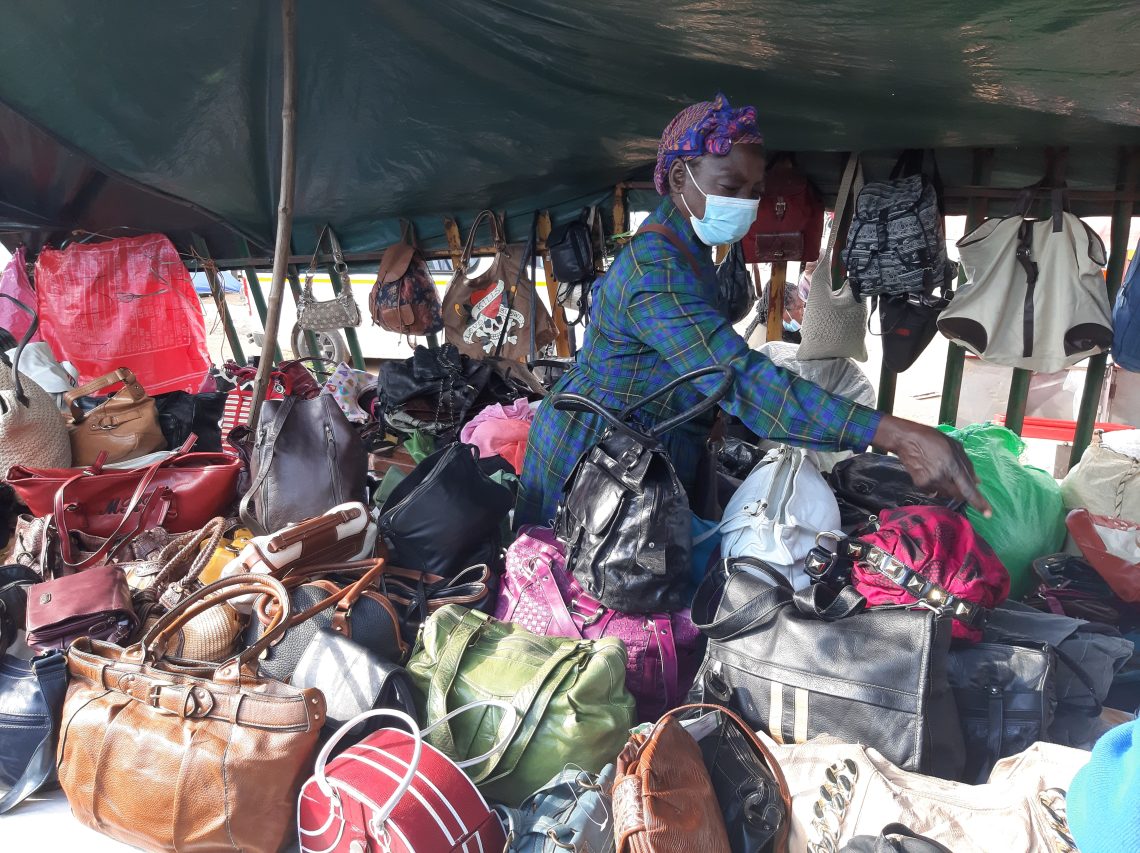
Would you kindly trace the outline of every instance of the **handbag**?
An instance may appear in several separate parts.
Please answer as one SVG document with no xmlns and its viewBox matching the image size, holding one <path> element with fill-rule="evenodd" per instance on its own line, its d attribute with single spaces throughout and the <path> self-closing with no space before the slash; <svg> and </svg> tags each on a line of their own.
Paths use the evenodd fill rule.
<svg viewBox="0 0 1140 853">
<path fill-rule="evenodd" d="M 308 643 L 295 668 L 290 683 L 297 687 L 318 689 L 325 698 L 327 711 L 325 727 L 326 733 L 331 733 L 348 721 L 369 710 L 387 708 L 398 710 L 414 717 L 416 711 L 411 680 L 403 668 L 375 654 L 364 646 L 329 628 L 320 628 Z"/>
<path fill-rule="evenodd" d="M 15 642 L 19 631 L 24 629 L 26 622 L 27 591 L 30 586 L 41 581 L 41 576 L 30 568 L 23 565 L 14 564 L 0 567 L 0 654 L 5 653 Z"/>
<path fill-rule="evenodd" d="M 611 791 L 616 769 L 611 762 L 595 775 L 569 766 L 529 797 L 517 808 L 496 805 L 495 810 L 507 832 L 505 853 L 558 853 L 565 850 L 593 853 L 614 853 L 615 848 Z"/>
<path fill-rule="evenodd" d="M 82 572 L 49 579 L 29 587 L 26 620 L 26 642 L 31 648 L 41 651 L 56 649 L 65 650 L 76 638 L 87 637 L 110 643 L 120 643 L 132 635 L 138 623 L 124 572 L 119 566 L 108 565 L 88 569 Z"/>
<path fill-rule="evenodd" d="M 415 686 L 421 718 L 431 723 L 444 719 L 449 710 L 477 700 L 492 698 L 510 701 L 522 722 L 506 748 L 471 777 L 487 797 L 514 807 L 570 763 L 588 772 L 597 773 L 620 751 L 634 718 L 634 700 L 625 687 L 626 652 L 620 640 L 611 637 L 593 641 L 537 637 L 519 626 L 498 622 L 481 613 L 449 604 L 432 614 L 424 624 L 407 668 Z M 511 727 L 501 715 L 486 713 L 477 718 L 470 714 L 453 723 L 444 722 L 427 740 L 452 759 L 459 760 L 487 750 Z"/>
<path fill-rule="evenodd" d="M 458 571 L 478 563 L 498 563 L 500 546 L 500 526 L 513 505 L 513 498 L 509 489 L 492 481 L 479 467 L 477 447 L 454 442 L 424 460 L 394 489 L 382 507 L 378 523 L 380 535 L 389 550 L 389 559 L 396 565 L 444 577 L 453 577 Z"/>
<path fill-rule="evenodd" d="M 241 499 L 240 516 L 246 526 L 260 536 L 323 513 L 346 502 L 366 502 L 367 452 L 358 434 L 331 397 L 319 396 L 309 399 L 288 396 L 282 400 L 267 400 L 262 404 L 261 426 L 254 441 L 250 463 L 251 486 Z"/>
<path fill-rule="evenodd" d="M 129 369 L 121 367 L 63 395 L 72 413 L 72 423 L 69 429 L 72 452 L 72 464 L 77 467 L 92 465 L 102 456 L 104 463 L 113 463 L 130 460 L 169 447 L 159 424 L 155 403 Z M 80 398 L 121 382 L 122 388 L 85 414 L 76 402 Z"/>
<path fill-rule="evenodd" d="M 755 221 L 741 242 L 743 253 L 742 260 L 748 263 L 813 262 L 819 258 L 824 219 L 824 206 L 821 198 L 806 176 L 798 169 L 794 154 L 775 155 L 767 169 L 764 189 Z"/>
<path fill-rule="evenodd" d="M 637 702 L 638 720 L 652 720 L 679 704 L 691 685 L 703 651 L 703 640 L 686 609 L 674 613 L 628 614 L 608 609 L 586 593 L 571 573 L 567 572 L 564 550 L 549 528 L 526 526 L 509 549 L 493 617 L 501 621 L 515 623 L 535 634 L 593 640 L 607 636 L 620 638 L 628 651 L 626 686 Z"/>
<path fill-rule="evenodd" d="M 401 241 L 388 248 L 381 259 L 375 283 L 370 293 L 369 306 L 373 321 L 385 330 L 407 336 L 438 334 L 443 328 L 442 307 L 437 289 L 425 261 L 410 239 L 410 229 L 405 225 L 402 229 Z"/>
<path fill-rule="evenodd" d="M 845 281 L 838 290 L 832 288 L 832 257 L 851 189 L 858 193 L 862 185 L 862 171 L 858 156 L 853 153 L 849 158 L 841 181 L 826 247 L 812 273 L 811 285 L 805 305 L 801 331 L 801 343 L 797 352 L 797 360 L 804 361 L 835 358 L 851 358 L 862 362 L 868 360 L 865 338 L 867 321 L 867 309 L 862 300 L 856 296 L 849 281 Z"/>
<path fill-rule="evenodd" d="M 192 394 L 182 390 L 154 396 L 159 426 L 165 438 L 165 447 L 176 448 L 181 447 L 193 432 L 198 439 L 191 449 L 195 452 L 223 453 L 221 423 L 224 415 L 228 392 L 203 392 Z"/>
<path fill-rule="evenodd" d="M 930 291 L 916 291 L 902 295 L 881 297 L 878 308 L 879 312 L 884 366 L 897 373 L 903 372 L 911 367 L 932 341 L 937 332 L 937 317 L 949 305 L 952 295 L 944 284 L 940 294 Z"/>
<path fill-rule="evenodd" d="M 617 853 L 686 853 L 697 850 L 713 853 L 729 853 L 730 847 L 723 817 L 698 745 L 673 716 L 666 715 L 646 733 L 635 732 L 617 757 L 615 779 L 612 791 Z"/>
<path fill-rule="evenodd" d="M 372 418 L 360 404 L 361 397 L 375 390 L 376 377 L 364 370 L 357 370 L 346 363 L 341 362 L 325 381 L 321 393 L 332 397 L 347 419 L 352 423 L 359 425 L 367 424 Z"/>
<path fill-rule="evenodd" d="M 1140 524 L 1124 519 L 1091 514 L 1087 509 L 1074 509 L 1066 516 L 1066 525 L 1072 538 L 1095 571 L 1106 581 L 1116 595 L 1123 601 L 1131 603 L 1140 603 Z"/>
<path fill-rule="evenodd" d="M 379 582 L 379 590 L 396 607 L 402 637 L 410 646 L 415 643 L 420 627 L 430 614 L 444 606 L 452 604 L 489 613 L 494 605 L 498 578 L 488 565 L 480 564 L 465 569 L 450 578 L 388 565 Z"/>
<path fill-rule="evenodd" d="M 748 557 L 760 560 L 780 570 L 797 589 L 807 586 L 810 580 L 804 569 L 805 560 L 815 543 L 817 532 L 838 530 L 842 521 L 833 492 L 802 449 L 781 445 L 767 453 L 729 500 L 721 522 L 721 554 L 725 557 Z"/>
<path fill-rule="evenodd" d="M 886 510 L 900 507 L 941 505 L 953 508 L 957 503 L 920 490 L 898 456 L 865 451 L 835 464 L 827 479 L 836 496 L 844 529 L 863 526 Z"/>
<path fill-rule="evenodd" d="M 1108 446 L 1103 439 L 1098 444 L 1095 439 L 1084 452 L 1078 464 L 1071 469 L 1061 483 L 1061 493 L 1066 509 L 1073 510 L 1083 508 L 1095 515 L 1120 518 L 1140 523 L 1140 453 L 1130 453 Z"/>
<path fill-rule="evenodd" d="M 697 741 L 706 768 L 709 774 L 733 853 L 778 853 L 786 850 L 791 810 L 791 795 L 778 763 L 770 750 L 736 714 L 723 707 L 711 705 L 678 707 L 673 713 L 681 715 L 686 732 Z"/>
<path fill-rule="evenodd" d="M 302 292 L 297 301 L 297 324 L 302 330 L 313 331 L 353 328 L 361 324 L 361 313 L 349 286 L 345 286 L 332 300 L 316 301 L 313 291 L 313 280 L 315 276 L 317 257 L 327 236 L 334 259 L 333 280 L 339 279 L 348 283 L 348 268 L 341 253 L 340 245 L 329 226 L 325 225 L 319 234 L 313 256 L 305 276 Z"/>
<path fill-rule="evenodd" d="M 886 825 L 878 836 L 865 835 L 854 837 L 841 849 L 841 853 L 954 853 L 950 849 L 937 842 L 913 832 L 898 822 Z"/>
<path fill-rule="evenodd" d="M 1023 751 L 1039 741 L 1047 740 L 1056 704 L 1054 654 L 1048 645 L 997 643 L 979 643 L 951 649 L 947 674 L 955 698 L 965 746 L 966 762 L 963 779 L 983 784 L 999 760 Z"/>
<path fill-rule="evenodd" d="M 1140 247 L 1138 247 L 1128 268 L 1122 284 L 1117 292 L 1112 312 L 1113 335 L 1112 354 L 1114 363 L 1129 371 L 1140 371 L 1140 260 Z"/>
<path fill-rule="evenodd" d="M 710 641 L 690 697 L 693 702 L 710 702 L 733 709 L 751 727 L 769 732 L 780 742 L 801 743 L 820 733 L 871 746 L 899 766 L 947 779 L 959 778 L 965 760 L 957 713 L 946 675 L 951 622 L 926 609 L 867 609 L 866 600 L 848 586 L 828 601 L 827 590 L 818 584 L 795 592 L 779 571 L 747 557 L 725 561 L 724 571 L 710 572 L 699 588 L 693 606 L 694 620 Z"/>
<path fill-rule="evenodd" d="M 735 378 L 731 367 L 717 366 L 686 373 L 617 414 L 578 394 L 554 394 L 549 398 L 555 409 L 599 414 L 609 426 L 597 444 L 583 453 L 564 484 L 553 527 L 558 538 L 566 544 L 567 566 L 584 590 L 609 609 L 627 613 L 670 613 L 687 605 L 691 591 L 689 572 L 692 545 L 691 518 L 687 496 L 660 438 L 664 433 L 713 409 L 726 394 Z M 721 377 L 716 389 L 696 406 L 662 422 L 644 433 L 628 422 L 639 410 L 668 397 L 680 386 L 711 375 Z"/>
<path fill-rule="evenodd" d="M 7 789 L 0 797 L 0 816 L 9 811 L 25 799 L 55 781 L 55 753 L 59 730 L 57 724 L 63 705 L 67 682 L 66 657 L 61 651 L 44 653 L 28 662 L 9 655 L 0 655 L 0 745 L 0 785 Z"/>
<path fill-rule="evenodd" d="M 485 209 L 475 219 L 443 303 L 443 317 L 446 340 L 474 360 L 494 355 L 525 363 L 530 353 L 548 346 L 555 338 L 554 326 L 548 311 L 537 295 L 534 278 L 526 278 L 525 265 L 534 253 L 524 242 L 507 245 L 502 222 L 498 215 Z M 480 263 L 471 264 L 474 242 L 479 226 L 486 221 L 490 222 L 495 248 L 494 258 L 486 270 L 478 271 Z"/>
<path fill-rule="evenodd" d="M 743 245 L 747 238 L 742 241 L 732 244 L 726 256 L 716 270 L 718 288 L 716 305 L 721 314 L 733 324 L 738 323 L 744 319 L 755 303 L 757 298 L 756 290 L 746 265 Z"/>
<path fill-rule="evenodd" d="M 138 643 L 125 649 L 87 638 L 76 641 L 69 650 L 67 665 L 71 681 L 63 711 L 58 762 L 59 779 L 74 815 L 83 825 L 134 846 L 152 850 L 193 849 L 277 853 L 293 829 L 294 799 L 310 763 L 325 716 L 324 699 L 318 690 L 294 688 L 256 673 L 256 658 L 285 631 L 291 612 L 288 594 L 278 581 L 263 576 L 241 575 L 221 580 L 198 591 L 157 621 Z M 168 640 L 185 621 L 233 596 L 252 592 L 268 594 L 276 601 L 281 619 L 255 644 L 221 664 L 191 665 L 168 660 Z M 139 788 L 140 768 L 145 768 L 145 791 Z"/>
<path fill-rule="evenodd" d="M 32 316 L 32 322 L 17 348 L 10 364 L 0 357 L 0 480 L 6 479 L 10 468 L 20 465 L 50 468 L 71 465 L 71 448 L 66 424 L 53 398 L 35 383 L 22 379 L 19 368 L 22 353 L 38 328 L 38 316 L 34 310 L 8 294 L 0 294 L 0 300 L 7 299 Z"/>
<path fill-rule="evenodd" d="M 417 850 L 433 853 L 502 852 L 506 843 L 501 823 L 463 770 L 478 765 L 502 749 L 507 741 L 505 735 L 487 754 L 456 763 L 424 737 L 452 718 L 488 706 L 502 710 L 509 720 L 508 734 L 518 725 L 513 707 L 502 701 L 485 701 L 463 706 L 422 731 L 413 716 L 390 709 L 368 711 L 348 721 L 324 746 L 316 760 L 313 776 L 303 786 L 298 803 L 297 824 L 301 853 L 412 853 Z M 383 728 L 329 760 L 341 740 L 366 720 L 383 717 L 398 720 L 405 729 Z"/>
<path fill-rule="evenodd" d="M 296 570 L 281 581 L 289 592 L 293 612 L 284 629 L 261 655 L 259 665 L 263 672 L 283 681 L 289 681 L 302 657 L 323 628 L 331 629 L 387 661 L 398 662 L 404 659 L 408 648 L 401 639 L 397 615 L 391 603 L 373 588 L 384 569 L 384 560 L 376 559 Z M 272 607 L 273 598 L 263 597 L 254 601 L 253 614 L 244 637 L 247 646 L 254 645 L 277 624 L 278 614 Z M 353 581 L 333 579 L 348 574 L 361 575 Z"/>
<path fill-rule="evenodd" d="M 1106 261 L 1104 242 L 1083 222 L 1068 211 L 1067 196 L 1063 190 L 1052 191 L 1052 217 L 1041 220 L 1027 219 L 1035 195 L 1042 188 L 1038 185 L 1025 191 L 1012 216 L 988 219 L 957 243 L 967 279 L 937 322 L 942 334 L 990 363 L 1045 373 L 1057 372 L 1111 347 L 1113 333 L 1106 284 L 1102 271 Z"/>
</svg>

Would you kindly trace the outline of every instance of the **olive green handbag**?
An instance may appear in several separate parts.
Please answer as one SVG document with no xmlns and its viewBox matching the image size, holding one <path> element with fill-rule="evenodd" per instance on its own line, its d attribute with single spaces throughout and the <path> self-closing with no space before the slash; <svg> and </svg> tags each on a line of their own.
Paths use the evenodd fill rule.
<svg viewBox="0 0 1140 853">
<path fill-rule="evenodd" d="M 455 605 L 446 605 L 431 615 L 423 625 L 407 670 L 413 679 L 421 720 L 429 726 L 443 719 L 448 712 L 476 700 L 495 699 L 513 704 L 521 721 L 508 746 L 496 758 L 477 766 L 472 778 L 486 796 L 515 808 L 570 764 L 589 773 L 598 773 L 622 750 L 634 721 L 634 700 L 625 687 L 626 650 L 619 639 L 581 640 L 537 636 L 522 628 Z M 491 707 L 444 722 L 427 736 L 427 741 L 457 762 L 486 753 L 510 733 L 513 722 L 497 709 Z"/>
</svg>

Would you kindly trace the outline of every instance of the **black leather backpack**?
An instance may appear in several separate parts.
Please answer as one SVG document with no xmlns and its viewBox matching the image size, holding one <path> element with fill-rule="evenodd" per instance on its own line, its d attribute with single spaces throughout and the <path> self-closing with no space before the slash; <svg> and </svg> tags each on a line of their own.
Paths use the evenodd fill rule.
<svg viewBox="0 0 1140 853">
<path fill-rule="evenodd" d="M 684 375 L 616 414 L 577 394 L 555 394 L 549 399 L 556 409 L 594 413 L 603 417 L 610 426 L 599 442 L 583 454 L 565 483 L 554 526 L 557 537 L 567 545 L 567 566 L 589 594 L 611 609 L 631 613 L 671 612 L 686 606 L 690 597 L 691 523 L 688 497 L 660 440 L 662 434 L 712 409 L 727 393 L 735 375 L 729 366 L 703 368 Z M 646 434 L 636 429 L 627 422 L 637 410 L 672 393 L 679 386 L 716 373 L 723 377 L 715 392 L 693 408 L 662 422 Z"/>
</svg>

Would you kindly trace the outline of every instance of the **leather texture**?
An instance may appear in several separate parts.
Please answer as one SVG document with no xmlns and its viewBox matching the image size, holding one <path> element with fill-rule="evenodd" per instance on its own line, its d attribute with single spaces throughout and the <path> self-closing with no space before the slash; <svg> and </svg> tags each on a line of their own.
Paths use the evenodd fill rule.
<svg viewBox="0 0 1140 853">
<path fill-rule="evenodd" d="M 780 742 L 801 742 L 823 733 L 875 748 L 896 765 L 947 779 L 959 779 L 964 762 L 964 751 L 956 708 L 946 675 L 951 623 L 928 610 L 866 610 L 866 601 L 848 586 L 830 602 L 819 584 L 795 593 L 781 573 L 757 561 L 745 558 L 729 561 L 725 570 L 709 571 L 693 604 L 694 621 L 709 638 L 707 653 L 690 695 L 694 701 L 720 704 L 738 713 L 749 726 L 769 732 Z"/>
<path fill-rule="evenodd" d="M 948 662 L 948 679 L 954 694 L 966 749 L 965 780 L 983 783 L 999 760 L 1023 751 L 1036 742 L 1047 740 L 1057 701 L 1056 696 L 1054 652 L 1046 645 L 990 643 L 952 648 Z"/>
<path fill-rule="evenodd" d="M 586 593 L 566 568 L 564 549 L 549 528 L 526 526 L 507 550 L 506 564 L 494 612 L 495 619 L 515 623 L 538 635 L 593 639 L 609 636 L 622 640 L 628 652 L 626 686 L 637 701 L 637 714 L 640 721 L 652 721 L 678 704 L 691 686 L 703 652 L 703 637 L 691 620 L 688 608 L 674 613 L 628 614 L 610 610 Z"/>
<path fill-rule="evenodd" d="M 500 546 L 500 526 L 513 505 L 513 497 L 509 489 L 491 480 L 479 467 L 477 447 L 455 442 L 424 459 L 393 491 L 384 503 L 379 520 L 380 535 L 389 549 L 390 559 L 395 565 L 448 578 L 476 562 L 490 541 L 496 553 Z"/>
<path fill-rule="evenodd" d="M 506 749 L 480 766 L 473 777 L 484 795 L 515 807 L 570 763 L 588 772 L 599 773 L 623 745 L 634 718 L 634 700 L 625 687 L 626 651 L 616 637 L 593 641 L 538 637 L 517 626 L 498 622 L 481 613 L 449 605 L 433 613 L 424 624 L 408 667 L 415 686 L 422 719 L 430 724 L 442 719 L 448 712 L 475 700 L 500 699 L 511 703 L 522 721 Z M 511 727 L 504 715 L 487 711 L 479 715 L 465 714 L 452 723 L 445 723 L 427 736 L 429 742 L 457 761 L 487 752 Z"/>
<path fill-rule="evenodd" d="M 416 711 L 412 684 L 407 673 L 402 667 L 375 654 L 364 646 L 329 628 L 321 628 L 308 643 L 292 675 L 291 683 L 297 687 L 319 689 L 325 698 L 327 711 L 326 730 L 334 730 L 365 711 L 380 708 L 394 708 L 414 717 Z"/>
<path fill-rule="evenodd" d="M 697 744 L 674 717 L 667 716 L 653 726 L 648 734 L 635 733 L 617 757 L 613 797 L 616 846 L 618 853 L 686 853 L 697 850 L 709 853 L 730 853 L 731 849 L 712 783 Z"/>
<path fill-rule="evenodd" d="M 1123 518 L 1114 518 L 1090 513 L 1087 509 L 1074 509 L 1066 516 L 1066 525 L 1074 541 L 1091 566 L 1108 583 L 1112 590 L 1123 602 L 1140 603 L 1140 524 Z"/>
<path fill-rule="evenodd" d="M 438 292 L 424 259 L 411 243 L 401 242 L 387 249 L 381 261 L 377 276 L 369 297 L 369 307 L 373 321 L 385 330 L 407 336 L 437 334 L 443 329 L 442 308 Z"/>
<path fill-rule="evenodd" d="M 29 796 L 55 780 L 54 756 L 58 732 L 57 721 L 62 710 L 67 682 L 66 659 L 62 652 L 52 652 L 27 661 L 8 655 L 0 656 L 0 785 L 5 791 L 0 797 L 0 815 L 9 811 Z"/>
<path fill-rule="evenodd" d="M 877 516 L 886 509 L 911 506 L 952 505 L 952 501 L 940 499 L 917 488 L 902 462 L 895 456 L 871 452 L 857 454 L 835 464 L 827 478 L 838 502 L 842 524 L 845 529 L 865 525 L 872 516 Z"/>
<path fill-rule="evenodd" d="M 744 260 L 749 263 L 768 263 L 793 261 L 808 262 L 816 261 L 819 257 L 824 223 L 824 206 L 821 198 L 806 176 L 797 167 L 793 157 L 775 158 L 767 170 L 764 189 L 755 221 L 741 242 Z"/>
<path fill-rule="evenodd" d="M 15 564 L 0 567 L 0 654 L 4 654 L 15 641 L 18 632 L 24 629 L 26 621 L 27 591 L 30 586 L 43 580 L 39 574 L 25 565 Z"/>
<path fill-rule="evenodd" d="M 150 850 L 277 852 L 293 830 L 296 793 L 309 767 L 325 715 L 324 699 L 318 690 L 302 690 L 256 674 L 254 667 L 258 655 L 282 632 L 291 613 L 287 591 L 276 581 L 263 576 L 241 575 L 217 581 L 191 596 L 157 622 L 138 644 L 125 649 L 85 638 L 74 643 L 68 654 L 69 685 L 58 750 L 59 779 L 75 817 L 84 825 L 130 845 Z M 196 665 L 168 660 L 168 643 L 181 624 L 234 594 L 267 593 L 277 601 L 282 621 L 258 643 L 220 665 Z"/>
<path fill-rule="evenodd" d="M 260 665 L 262 671 L 284 681 L 289 681 L 297 665 L 322 628 L 328 628 L 354 641 L 382 659 L 396 662 L 404 660 L 407 649 L 401 638 L 397 615 L 391 603 L 374 588 L 384 569 L 384 560 L 378 559 L 298 570 L 285 578 L 283 583 L 290 593 L 293 615 L 285 630 L 261 656 Z M 270 630 L 277 618 L 270 598 L 264 597 L 257 601 L 245 637 L 246 645 L 254 645 Z M 348 575 L 360 575 L 351 580 Z"/>
<path fill-rule="evenodd" d="M 9 300 L 32 317 L 30 326 L 17 347 L 10 365 L 0 357 L 0 480 L 6 479 L 10 468 L 19 465 L 50 468 L 70 466 L 71 462 L 71 447 L 66 423 L 52 395 L 18 371 L 23 350 L 35 335 L 38 328 L 38 316 L 33 308 L 7 294 L 0 294 L 0 298 Z"/>
<path fill-rule="evenodd" d="M 332 508 L 320 515 L 309 518 L 266 535 L 252 537 L 235 558 L 221 569 L 222 576 L 241 573 L 264 573 L 282 577 L 288 572 L 313 566 L 369 558 L 375 548 L 376 530 L 366 505 L 358 502 L 349 502 Z"/>
<path fill-rule="evenodd" d="M 120 566 L 108 565 L 91 568 L 79 573 L 47 580 L 29 587 L 26 622 L 26 643 L 37 651 L 63 650 L 81 636 L 117 644 L 130 637 L 138 625 L 125 575 Z"/>
<path fill-rule="evenodd" d="M 367 451 L 358 434 L 331 396 L 321 395 L 307 400 L 289 396 L 282 400 L 268 400 L 263 403 L 259 430 L 254 442 L 250 466 L 251 486 L 241 500 L 241 519 L 255 534 L 264 535 L 321 514 L 340 504 L 366 501 Z"/>
<path fill-rule="evenodd" d="M 73 414 L 69 430 L 72 452 L 72 466 L 94 465 L 102 453 L 107 464 L 130 460 L 156 451 L 168 449 L 168 443 L 159 424 L 156 404 L 128 368 L 121 367 L 65 394 L 64 399 Z M 91 410 L 85 412 L 75 403 L 80 398 L 121 382 L 123 387 Z"/>
<path fill-rule="evenodd" d="M 614 853 L 615 847 L 612 800 L 610 794 L 616 771 L 614 764 L 607 764 L 599 774 L 591 774 L 568 767 L 530 796 L 517 809 L 498 805 L 495 810 L 508 833 L 504 853 L 560 853 L 567 850 L 584 853 Z"/>
</svg>

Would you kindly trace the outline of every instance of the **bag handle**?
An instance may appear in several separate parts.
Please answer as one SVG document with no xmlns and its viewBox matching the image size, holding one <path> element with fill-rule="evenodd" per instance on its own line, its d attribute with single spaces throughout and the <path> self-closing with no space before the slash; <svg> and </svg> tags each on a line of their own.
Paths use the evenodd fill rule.
<svg viewBox="0 0 1140 853">
<path fill-rule="evenodd" d="M 122 391 L 126 391 L 133 402 L 139 402 L 148 398 L 145 390 L 138 382 L 132 371 L 124 366 L 119 368 L 66 393 L 63 398 L 65 403 L 71 410 L 73 418 L 76 423 L 82 423 L 86 415 L 76 404 L 79 398 L 99 391 L 119 383 L 123 384 Z"/>
<path fill-rule="evenodd" d="M 334 260 L 333 263 L 334 273 L 339 276 L 345 276 L 349 272 L 339 243 L 330 225 L 326 222 L 319 233 L 312 257 L 307 268 L 303 285 L 302 300 L 310 302 L 314 301 L 312 285 L 317 269 L 317 261 L 322 245 L 327 241 Z"/>
<path fill-rule="evenodd" d="M 360 578 L 301 612 L 292 615 L 288 621 L 287 630 L 310 619 L 335 604 L 339 615 L 348 612 L 365 591 L 374 586 L 377 579 L 383 574 L 385 563 L 383 557 L 372 560 L 364 560 L 351 563 L 335 564 L 311 567 L 288 573 L 281 581 L 284 587 L 289 590 L 299 587 L 312 577 L 335 573 L 364 571 Z M 280 615 L 270 610 L 271 600 L 268 596 L 258 597 L 255 607 L 257 616 L 263 627 L 272 624 Z M 334 616 L 334 629 L 343 634 L 342 630 L 335 627 L 337 620 Z"/>
<path fill-rule="evenodd" d="M 694 703 L 680 706 L 668 711 L 658 720 L 658 724 L 671 717 L 694 712 L 707 713 L 719 713 L 739 730 L 753 747 L 764 759 L 776 782 L 785 813 L 785 818 L 777 831 L 775 842 L 771 849 L 778 852 L 787 850 L 788 837 L 793 816 L 791 792 L 778 760 L 739 715 L 727 707 L 704 703 Z"/>
<path fill-rule="evenodd" d="M 159 552 L 158 559 L 165 564 L 155 577 L 151 587 L 159 594 L 171 583 L 189 578 L 197 578 L 209 563 L 219 545 L 226 528 L 225 519 L 219 516 L 210 520 L 199 530 L 186 535 L 181 542 L 176 540 L 165 547 Z M 192 556 L 187 569 L 180 571 L 179 567 Z M 174 546 L 174 555 L 167 557 L 166 553 Z"/>
<path fill-rule="evenodd" d="M 269 535 L 268 531 L 253 514 L 252 505 L 255 496 L 266 480 L 272 467 L 276 440 L 291 412 L 297 398 L 289 394 L 276 412 L 273 421 L 268 427 L 262 426 L 259 444 L 264 448 L 265 458 L 260 464 L 258 475 L 241 499 L 239 506 L 239 517 L 246 527 L 259 535 Z"/>
<path fill-rule="evenodd" d="M 66 654 L 61 651 L 53 651 L 31 659 L 30 665 L 37 682 L 36 686 L 45 703 L 47 710 L 47 730 L 32 754 L 21 775 L 12 786 L 0 799 L 0 815 L 5 814 L 42 787 L 55 771 L 55 748 L 56 724 L 54 711 L 62 706 L 67 684 L 66 665 Z"/>
<path fill-rule="evenodd" d="M 470 230 L 461 254 L 461 261 L 460 268 L 456 269 L 457 274 L 465 271 L 471 260 L 477 232 L 481 224 L 489 218 L 491 223 L 492 237 L 498 251 L 503 251 L 506 241 L 502 224 L 497 214 L 489 209 L 484 209 L 477 216 Z"/>
<path fill-rule="evenodd" d="M 28 398 L 23 389 L 19 369 L 19 364 L 23 350 L 37 332 L 39 325 L 39 318 L 37 312 L 20 300 L 8 294 L 0 293 L 0 298 L 7 298 L 27 313 L 31 315 L 32 319 L 28 329 L 18 345 L 12 363 L 13 382 L 15 399 L 18 403 L 26 408 L 30 405 Z"/>
<path fill-rule="evenodd" d="M 749 557 L 737 557 L 723 561 L 723 572 L 710 572 L 700 584 L 691 605 L 691 616 L 696 627 L 709 638 L 715 640 L 725 640 L 741 635 L 769 621 L 778 611 L 792 602 L 794 595 L 790 584 L 786 578 L 762 561 Z M 744 570 L 742 566 L 758 571 L 772 581 L 772 586 L 754 597 L 747 604 L 718 619 L 716 613 L 720 600 L 729 581 Z"/>
<path fill-rule="evenodd" d="M 793 602 L 800 613 L 820 619 L 827 622 L 838 621 L 866 610 L 866 599 L 851 586 L 844 586 L 833 594 L 824 584 L 814 584 L 795 592 L 793 596 Z M 832 595 L 831 600 L 826 597 Z"/>
</svg>

